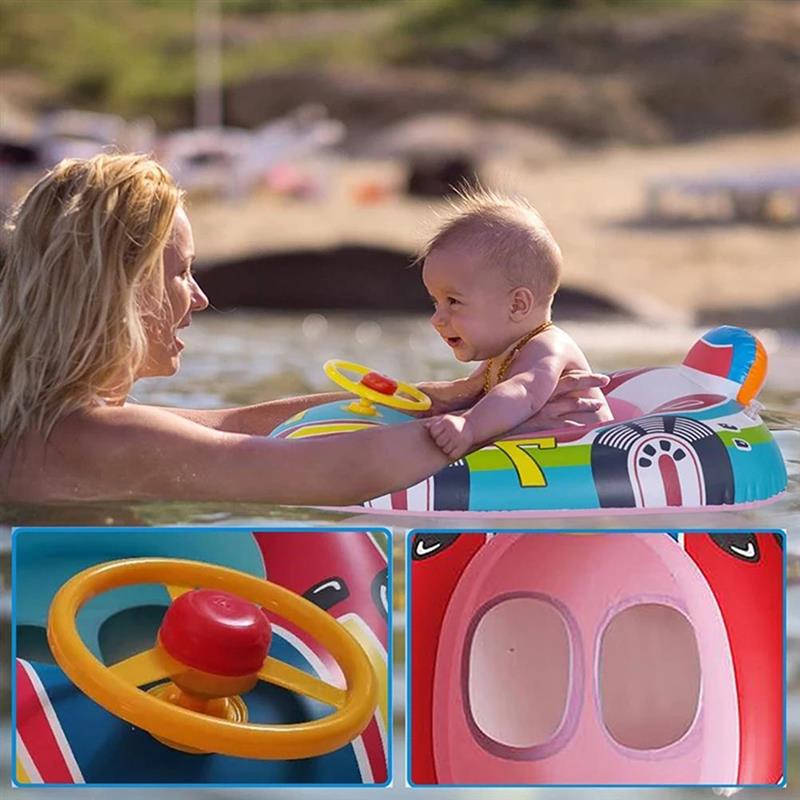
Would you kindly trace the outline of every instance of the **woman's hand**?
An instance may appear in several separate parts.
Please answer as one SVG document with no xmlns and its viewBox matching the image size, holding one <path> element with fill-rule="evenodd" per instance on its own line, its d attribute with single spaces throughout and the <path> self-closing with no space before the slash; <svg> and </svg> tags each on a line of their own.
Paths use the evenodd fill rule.
<svg viewBox="0 0 800 800">
<path fill-rule="evenodd" d="M 538 430 L 544 430 L 583 425 L 597 422 L 596 412 L 604 406 L 603 400 L 586 397 L 588 391 L 606 386 L 610 379 L 605 375 L 574 370 L 563 374 L 559 380 L 555 390 L 543 408 L 526 423 L 525 428 L 530 429 L 532 425 Z"/>
<path fill-rule="evenodd" d="M 571 395 L 577 397 L 583 395 L 589 390 L 595 388 L 603 388 L 611 381 L 608 375 L 597 373 L 591 373 L 580 370 L 569 370 L 562 374 L 552 395 L 551 400 L 567 395 Z"/>
<path fill-rule="evenodd" d="M 610 379 L 605 375 L 574 370 L 563 374 L 560 378 L 553 393 L 544 406 L 533 416 L 509 433 L 517 434 L 594 424 L 598 422 L 598 413 L 605 405 L 603 400 L 585 396 L 593 389 L 598 389 L 607 385 Z"/>
</svg>

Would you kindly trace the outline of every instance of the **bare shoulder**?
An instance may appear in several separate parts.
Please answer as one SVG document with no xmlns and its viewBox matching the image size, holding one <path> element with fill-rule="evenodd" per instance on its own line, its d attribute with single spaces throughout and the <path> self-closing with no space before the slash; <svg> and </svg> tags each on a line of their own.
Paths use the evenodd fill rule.
<svg viewBox="0 0 800 800">
<path fill-rule="evenodd" d="M 509 374 L 519 374 L 524 372 L 537 371 L 547 368 L 560 370 L 567 366 L 565 362 L 571 359 L 573 341 L 566 333 L 559 328 L 553 326 L 536 336 L 523 346 L 515 359 Z"/>
<path fill-rule="evenodd" d="M 561 345 L 564 358 L 564 368 L 567 369 L 591 370 L 588 360 L 576 340 L 566 332 L 559 328 L 552 328 L 558 334 Z"/>
<path fill-rule="evenodd" d="M 573 337 L 559 327 L 553 326 L 535 338 L 523 350 L 530 348 L 531 357 L 539 360 L 548 359 L 559 362 L 562 370 L 590 370 L 589 363 L 580 347 Z"/>
<path fill-rule="evenodd" d="M 56 428 L 50 442 L 51 446 L 66 458 L 92 456 L 102 462 L 108 463 L 120 458 L 135 458 L 138 454 L 167 441 L 174 443 L 183 440 L 201 440 L 214 437 L 217 432 L 164 409 L 144 405 L 126 404 L 120 407 L 104 407 L 88 409 L 77 412 L 62 420 Z"/>
</svg>

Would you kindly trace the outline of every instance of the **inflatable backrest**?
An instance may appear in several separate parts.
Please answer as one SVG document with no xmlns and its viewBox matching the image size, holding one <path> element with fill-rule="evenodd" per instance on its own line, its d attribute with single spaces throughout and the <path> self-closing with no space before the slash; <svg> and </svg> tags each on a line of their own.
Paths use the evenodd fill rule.
<svg viewBox="0 0 800 800">
<path fill-rule="evenodd" d="M 708 380 L 713 376 L 730 382 L 737 387 L 736 400 L 745 406 L 757 396 L 766 378 L 768 358 L 763 345 L 753 334 L 741 328 L 730 326 L 721 326 L 706 333 L 691 349 L 683 361 L 683 368 L 696 371 L 703 376 L 702 380 Z"/>
<path fill-rule="evenodd" d="M 756 397 L 764 382 L 767 370 L 767 355 L 762 343 L 746 330 L 731 326 L 721 326 L 706 333 L 691 348 L 680 366 L 628 370 L 612 373 L 610 382 L 604 390 L 616 420 L 622 421 L 647 414 L 677 412 L 716 405 L 727 400 L 746 406 Z"/>
</svg>

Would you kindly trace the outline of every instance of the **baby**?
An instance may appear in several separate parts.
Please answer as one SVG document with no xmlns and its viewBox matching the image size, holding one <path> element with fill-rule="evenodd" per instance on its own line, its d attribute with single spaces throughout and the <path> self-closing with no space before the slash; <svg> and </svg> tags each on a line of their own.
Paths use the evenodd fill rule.
<svg viewBox="0 0 800 800">
<path fill-rule="evenodd" d="M 591 372 L 586 358 L 574 340 L 551 322 L 551 305 L 559 283 L 562 259 L 560 249 L 538 213 L 525 202 L 482 190 L 461 195 L 453 214 L 422 251 L 422 278 L 436 309 L 430 321 L 460 362 L 481 361 L 481 365 L 466 382 L 483 381 L 483 397 L 464 414 L 447 414 L 427 420 L 427 429 L 439 448 L 452 459 L 457 459 L 481 443 L 498 438 L 532 417 L 547 403 L 563 373 L 572 370 Z M 611 421 L 612 415 L 601 391 L 594 387 L 585 396 L 595 401 L 590 421 Z M 463 392 L 463 381 L 452 383 L 453 393 Z"/>
</svg>

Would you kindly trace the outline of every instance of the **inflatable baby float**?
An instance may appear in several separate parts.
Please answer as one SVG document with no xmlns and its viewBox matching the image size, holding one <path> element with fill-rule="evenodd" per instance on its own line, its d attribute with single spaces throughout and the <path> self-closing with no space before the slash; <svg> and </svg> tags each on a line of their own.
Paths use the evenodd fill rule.
<svg viewBox="0 0 800 800">
<path fill-rule="evenodd" d="M 767 356 L 761 341 L 743 329 L 726 326 L 709 331 L 690 349 L 680 365 L 616 371 L 604 390 L 614 417 L 614 422 L 503 438 L 482 447 L 412 487 L 367 501 L 360 507 L 382 512 L 419 512 L 457 516 L 464 512 L 508 512 L 519 517 L 545 512 L 588 513 L 599 510 L 702 509 L 752 506 L 772 500 L 786 489 L 787 475 L 781 452 L 773 436 L 760 417 L 756 399 L 767 374 Z M 423 411 L 431 404 L 418 389 L 346 362 L 328 362 L 325 370 L 337 383 L 360 397 L 358 402 L 335 402 L 307 409 L 279 425 L 270 435 L 289 439 L 345 433 L 377 425 L 403 424 L 413 418 L 406 412 Z"/>
</svg>

